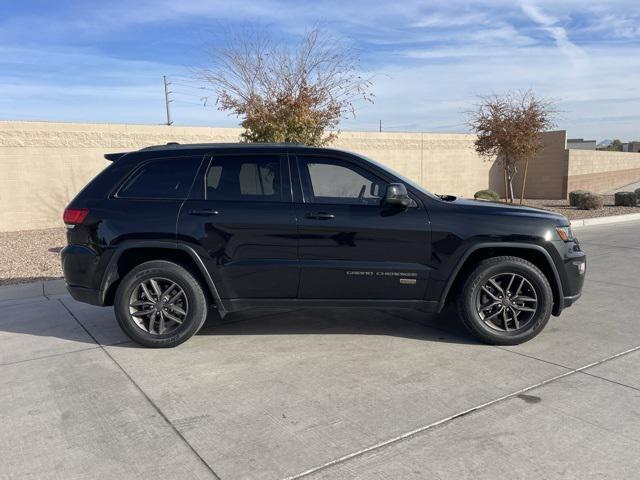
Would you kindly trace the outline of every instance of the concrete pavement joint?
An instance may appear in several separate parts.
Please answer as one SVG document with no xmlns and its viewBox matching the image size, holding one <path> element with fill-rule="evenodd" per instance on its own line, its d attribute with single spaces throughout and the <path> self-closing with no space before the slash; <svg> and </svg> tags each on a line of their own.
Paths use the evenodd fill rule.
<svg viewBox="0 0 640 480">
<path fill-rule="evenodd" d="M 397 436 L 343 456 L 312 468 L 295 475 L 283 478 L 283 480 L 296 480 L 345 462 L 352 459 L 403 441 L 414 437 L 424 432 L 459 418 L 530 391 L 582 371 L 628 354 L 640 350 L 640 345 L 576 369 L 571 370 L 538 383 L 465 410 L 427 425 L 412 430 Z"/>
<path fill-rule="evenodd" d="M 92 346 L 94 347 L 89 347 L 71 351 L 47 355 L 26 359 L 15 361 L 10 362 L 0 363 L 0 367 L 9 366 L 34 361 L 58 357 L 97 349 L 100 346 Z"/>
<path fill-rule="evenodd" d="M 131 383 L 140 393 L 160 416 L 170 427 L 174 432 L 192 452 L 212 475 L 217 480 L 222 480 L 213 469 L 195 449 L 164 413 L 138 384 L 110 353 L 104 346 L 100 344 L 91 332 L 86 328 L 66 305 L 59 298 L 58 300 L 60 303 L 71 316 L 85 331 L 94 341 L 98 346 L 111 360 L 120 370 Z"/>
<path fill-rule="evenodd" d="M 608 382 L 614 384 L 628 388 L 638 391 L 640 391 L 640 388 L 635 387 L 624 383 L 620 382 L 604 377 L 590 373 L 586 371 L 581 371 L 582 374 Z"/>
<path fill-rule="evenodd" d="M 590 278 L 589 281 L 591 283 L 599 283 L 614 286 L 628 288 L 630 288 L 635 290 L 639 287 L 632 285 L 627 285 L 619 283 L 600 280 L 595 280 Z"/>
</svg>

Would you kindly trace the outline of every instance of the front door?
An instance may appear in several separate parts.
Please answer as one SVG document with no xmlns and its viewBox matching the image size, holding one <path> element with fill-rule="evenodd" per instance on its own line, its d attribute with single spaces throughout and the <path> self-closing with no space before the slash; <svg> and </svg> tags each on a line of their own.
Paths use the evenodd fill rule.
<svg viewBox="0 0 640 480">
<path fill-rule="evenodd" d="M 284 153 L 259 153 L 252 153 L 212 155 L 200 173 L 190 199 L 186 201 L 181 210 L 178 229 L 178 241 L 188 243 L 194 246 L 210 271 L 222 298 L 227 299 L 276 298 L 295 298 L 297 294 L 299 274 L 297 255 L 296 221 L 292 202 L 287 159 Z"/>
<path fill-rule="evenodd" d="M 298 220 L 301 279 L 299 297 L 309 299 L 354 299 L 415 300 L 423 298 L 428 280 L 429 240 L 429 225 L 427 212 L 419 202 L 407 209 L 386 206 L 383 201 L 388 183 L 364 164 L 346 158 L 299 155 L 297 159 L 297 172 L 302 195 L 296 205 L 296 213 Z"/>
</svg>

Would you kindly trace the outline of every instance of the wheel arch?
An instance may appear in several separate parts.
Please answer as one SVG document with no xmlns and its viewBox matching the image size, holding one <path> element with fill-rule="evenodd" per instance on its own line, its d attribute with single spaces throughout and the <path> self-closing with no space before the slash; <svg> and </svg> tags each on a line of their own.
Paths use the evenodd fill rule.
<svg viewBox="0 0 640 480">
<path fill-rule="evenodd" d="M 201 258 L 191 247 L 170 242 L 154 241 L 134 241 L 132 242 L 125 242 L 117 247 L 110 260 L 104 274 L 100 289 L 101 304 L 106 305 L 113 305 L 116 290 L 123 277 L 136 266 L 144 262 L 154 260 L 166 260 L 180 264 L 190 270 L 202 284 L 206 295 L 209 302 L 215 304 L 221 316 L 224 316 L 226 312 L 217 289 Z"/>
<path fill-rule="evenodd" d="M 480 261 L 490 257 L 503 256 L 513 256 L 522 258 L 536 265 L 546 276 L 550 284 L 553 294 L 553 315 L 559 315 L 563 308 L 563 296 L 561 279 L 557 269 L 550 255 L 542 246 L 529 244 L 499 243 L 482 243 L 474 246 L 467 250 L 457 263 L 442 293 L 440 304 L 444 306 L 459 289 L 467 275 Z"/>
</svg>

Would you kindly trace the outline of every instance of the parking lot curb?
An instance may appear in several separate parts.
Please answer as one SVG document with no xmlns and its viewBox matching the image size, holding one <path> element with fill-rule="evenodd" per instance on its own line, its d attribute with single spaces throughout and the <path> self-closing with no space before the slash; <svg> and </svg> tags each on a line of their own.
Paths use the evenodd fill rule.
<svg viewBox="0 0 640 480">
<path fill-rule="evenodd" d="M 577 228 L 590 226 L 595 225 L 601 225 L 627 222 L 636 220 L 640 220 L 640 213 L 628 214 L 593 218 L 574 220 L 570 222 L 572 228 Z"/>
<path fill-rule="evenodd" d="M 22 284 L 4 286 L 0 287 L 0 301 L 14 300 L 39 297 L 45 297 L 67 293 L 66 285 L 64 279 L 59 279 L 57 280 L 52 280 L 40 281 Z"/>
</svg>

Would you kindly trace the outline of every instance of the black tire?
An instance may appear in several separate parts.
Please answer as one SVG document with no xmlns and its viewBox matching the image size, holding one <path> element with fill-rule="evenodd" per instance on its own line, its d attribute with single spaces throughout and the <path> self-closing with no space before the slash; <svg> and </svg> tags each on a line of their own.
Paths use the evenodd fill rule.
<svg viewBox="0 0 640 480">
<path fill-rule="evenodd" d="M 462 322 L 473 335 L 484 343 L 495 345 L 516 345 L 529 340 L 541 332 L 549 320 L 553 304 L 553 294 L 548 280 L 542 271 L 533 264 L 519 257 L 506 256 L 488 258 L 479 263 L 464 282 L 458 298 L 458 312 Z M 535 301 L 529 300 L 529 305 L 511 303 L 515 308 L 502 305 L 502 294 L 497 298 L 488 300 L 493 306 L 485 313 L 480 314 L 482 304 L 479 300 L 500 291 L 491 287 L 490 280 L 505 278 L 507 282 L 511 275 L 515 275 L 519 282 L 522 277 L 526 280 L 526 287 L 531 293 L 527 298 L 537 297 Z M 527 320 L 520 325 L 514 320 L 503 320 L 503 310 L 507 310 L 505 315 L 522 319 L 522 313 L 527 313 Z M 517 311 L 517 305 L 530 309 L 525 312 Z M 492 292 L 486 291 L 488 285 Z M 510 288 L 502 288 L 506 292 Z M 509 326 L 515 327 L 509 331 Z M 512 285 L 510 295 L 514 289 Z M 505 287 L 504 283 L 498 286 Z"/>
<path fill-rule="evenodd" d="M 172 262 L 161 260 L 155 260 L 143 263 L 132 269 L 119 284 L 115 296 L 114 309 L 117 320 L 124 333 L 133 341 L 143 346 L 155 348 L 167 348 L 174 347 L 184 342 L 197 333 L 207 318 L 207 302 L 202 287 L 194 275 L 181 265 Z M 167 333 L 151 333 L 139 325 L 131 314 L 130 299 L 141 283 L 152 279 L 165 279 L 176 284 L 184 293 L 184 302 L 189 306 L 180 325 L 172 322 L 174 329 Z"/>
</svg>

